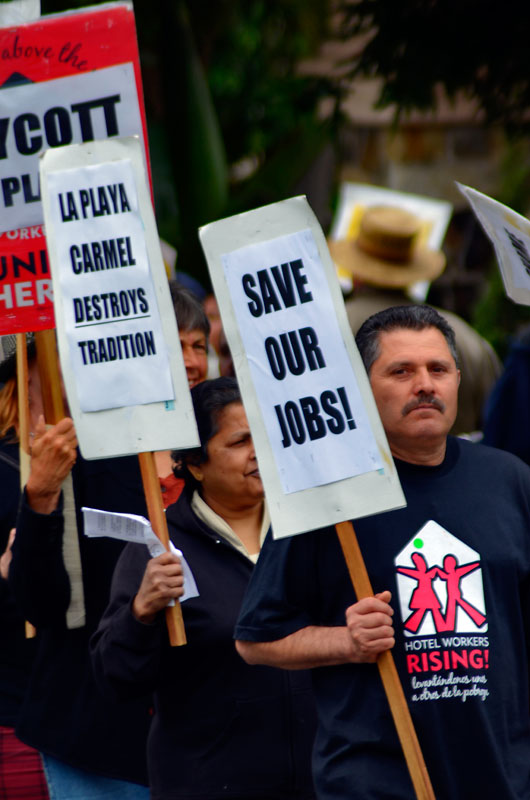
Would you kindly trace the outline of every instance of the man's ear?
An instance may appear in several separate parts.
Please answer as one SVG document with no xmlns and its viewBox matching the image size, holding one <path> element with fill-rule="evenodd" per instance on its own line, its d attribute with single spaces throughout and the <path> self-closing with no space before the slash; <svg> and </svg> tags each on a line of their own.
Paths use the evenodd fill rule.
<svg viewBox="0 0 530 800">
<path fill-rule="evenodd" d="M 461 372 L 458 368 L 457 370 L 458 378 L 458 385 L 460 385 L 461 379 Z"/>
<path fill-rule="evenodd" d="M 203 473 L 199 466 L 192 464 L 188 463 L 187 466 L 188 470 L 197 481 L 200 482 L 203 480 Z"/>
</svg>

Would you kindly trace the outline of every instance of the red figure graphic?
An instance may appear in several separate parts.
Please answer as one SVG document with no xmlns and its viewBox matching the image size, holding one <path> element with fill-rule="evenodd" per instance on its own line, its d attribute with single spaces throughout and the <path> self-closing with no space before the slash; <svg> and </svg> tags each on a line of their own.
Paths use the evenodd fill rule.
<svg viewBox="0 0 530 800">
<path fill-rule="evenodd" d="M 411 597 L 409 607 L 413 612 L 404 623 L 404 628 L 412 633 L 416 633 L 427 613 L 431 611 L 436 631 L 444 631 L 446 623 L 440 611 L 441 603 L 432 585 L 434 579 L 440 576 L 441 570 L 437 565 L 428 570 L 425 558 L 420 553 L 413 553 L 411 558 L 416 568 L 397 567 L 397 571 L 414 579 L 418 584 Z"/>
<path fill-rule="evenodd" d="M 481 563 L 478 561 L 469 563 L 458 567 L 458 561 L 454 555 L 446 555 L 443 564 L 444 569 L 438 571 L 440 576 L 446 581 L 447 589 L 447 604 L 445 618 L 445 631 L 455 631 L 457 606 L 460 606 L 465 613 L 470 617 L 477 627 L 481 627 L 486 620 L 485 616 L 463 598 L 460 588 L 460 583 L 463 577 L 478 568 Z"/>
</svg>

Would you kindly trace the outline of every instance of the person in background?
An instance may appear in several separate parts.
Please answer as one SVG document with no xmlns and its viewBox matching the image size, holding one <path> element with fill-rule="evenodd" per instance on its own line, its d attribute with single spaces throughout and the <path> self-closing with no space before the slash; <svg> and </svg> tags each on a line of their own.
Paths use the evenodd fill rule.
<svg viewBox="0 0 530 800">
<path fill-rule="evenodd" d="M 210 330 L 208 319 L 199 301 L 191 291 L 174 281 L 170 281 L 169 285 L 177 322 L 184 363 L 190 389 L 206 379 L 208 370 L 208 341 Z M 171 450 L 155 452 L 155 461 L 161 489 L 164 508 L 177 501 L 185 483 L 174 475 Z"/>
<path fill-rule="evenodd" d="M 177 502 L 166 510 L 171 542 L 182 551 L 195 577 L 199 594 L 181 602 L 188 644 L 182 647 L 169 647 L 164 612 L 169 600 L 182 596 L 182 571 L 178 558 L 167 553 L 151 560 L 145 545 L 128 544 L 116 568 L 110 603 L 91 642 L 95 676 L 112 698 L 128 698 L 153 690 L 156 709 L 147 747 L 152 800 L 308 800 L 314 796 L 310 771 L 310 755 L 314 732 L 314 705 L 307 673 L 287 673 L 266 667 L 251 668 L 235 653 L 233 631 L 245 589 L 270 524 L 250 431 L 236 381 L 232 378 L 220 378 L 202 383 L 191 389 L 201 446 L 174 454 L 177 473 L 185 479 L 185 489 Z"/>
<path fill-rule="evenodd" d="M 151 715 L 150 697 L 124 704 L 114 703 L 102 697 L 94 680 L 88 650 L 88 642 L 107 604 L 113 569 L 124 545 L 116 540 L 105 538 L 88 538 L 83 535 L 82 507 L 148 515 L 137 457 L 129 457 L 86 461 L 79 455 L 73 421 L 67 417 L 48 429 L 42 415 L 32 425 L 30 473 L 21 498 L 9 568 L 9 586 L 23 617 L 37 628 L 36 654 L 24 699 L 17 715 L 16 734 L 23 742 L 41 751 L 50 797 L 56 800 L 146 800 L 149 796 L 145 750 Z"/>
<path fill-rule="evenodd" d="M 445 255 L 440 251 L 431 250 L 418 244 L 421 222 L 416 216 L 401 208 L 388 206 L 375 206 L 367 209 L 362 217 L 357 238 L 328 242 L 331 255 L 335 262 L 352 275 L 355 285 L 353 297 L 345 302 L 347 316 L 354 335 L 368 317 L 386 308 L 414 303 L 405 290 L 419 281 L 432 281 L 442 273 L 445 267 Z M 441 309 L 437 309 L 455 331 L 457 349 L 462 371 L 458 412 L 452 432 L 456 434 L 470 434 L 482 430 L 485 401 L 502 371 L 502 365 L 491 345 L 463 320 L 454 313 Z"/>
<path fill-rule="evenodd" d="M 248 662 L 292 669 L 311 668 L 319 719 L 314 754 L 314 771 L 318 800 L 360 800 L 385 798 L 412 800 L 414 791 L 375 661 L 379 654 L 391 649 L 437 800 L 469 800 L 474 797 L 525 800 L 530 797 L 530 721 L 529 672 L 530 610 L 530 468 L 511 454 L 448 435 L 456 416 L 459 373 L 454 333 L 442 316 L 427 305 L 390 308 L 367 319 L 356 338 L 407 503 L 406 507 L 355 520 L 356 535 L 376 595 L 357 601 L 334 528 L 265 543 L 245 597 L 236 632 L 238 650 Z"/>
<path fill-rule="evenodd" d="M 530 465 L 530 411 L 529 407 L 530 387 L 530 327 L 526 326 L 511 342 L 505 362 L 504 372 L 494 386 L 486 404 L 483 443 L 513 453 Z"/>
<path fill-rule="evenodd" d="M 202 304 L 210 325 L 210 342 L 212 346 L 209 357 L 209 365 L 208 374 L 211 379 L 220 375 L 219 365 L 220 351 L 220 337 L 223 329 L 222 322 L 218 305 L 215 295 L 209 292 L 203 300 Z"/>
<path fill-rule="evenodd" d="M 8 575 L 15 524 L 20 495 L 19 446 L 19 419 L 16 368 L 16 336 L 7 335 L 0 338 L 0 554 L 0 634 L 2 643 L 0 649 L 0 796 L 4 800 L 47 800 L 48 794 L 40 753 L 16 738 L 15 729 L 36 649 L 36 640 L 25 637 L 25 621 L 16 606 L 8 586 Z M 33 430 L 42 411 L 40 384 L 33 339 L 28 336 L 28 387 L 30 424 Z"/>
</svg>

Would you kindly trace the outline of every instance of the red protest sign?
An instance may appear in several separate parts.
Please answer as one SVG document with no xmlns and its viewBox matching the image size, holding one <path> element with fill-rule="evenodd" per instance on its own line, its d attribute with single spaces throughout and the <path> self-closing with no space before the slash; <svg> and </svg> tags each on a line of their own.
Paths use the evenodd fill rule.
<svg viewBox="0 0 530 800">
<path fill-rule="evenodd" d="M 53 327 L 53 311 L 47 284 L 49 279 L 42 225 L 43 219 L 39 180 L 39 155 L 47 149 L 118 136 L 138 135 L 142 142 L 146 166 L 149 174 L 146 125 L 134 15 L 131 2 L 117 2 L 70 12 L 42 17 L 36 21 L 0 30 L 0 333 L 43 329 Z"/>
<path fill-rule="evenodd" d="M 0 234 L 0 330 L 2 334 L 41 330 L 55 327 L 53 307 L 52 281 L 49 269 L 43 225 L 37 225 Z"/>
</svg>

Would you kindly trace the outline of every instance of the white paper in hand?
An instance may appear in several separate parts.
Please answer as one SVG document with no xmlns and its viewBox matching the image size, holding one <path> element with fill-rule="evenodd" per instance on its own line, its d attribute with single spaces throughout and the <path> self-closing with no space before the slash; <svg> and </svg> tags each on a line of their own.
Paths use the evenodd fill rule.
<svg viewBox="0 0 530 800">
<path fill-rule="evenodd" d="M 84 520 L 84 532 L 87 537 L 92 538 L 103 536 L 129 542 L 144 544 L 148 547 L 151 557 L 157 557 L 166 550 L 152 529 L 149 521 L 141 515 L 110 512 L 84 507 L 82 509 Z M 180 599 L 180 602 L 199 596 L 197 585 L 190 567 L 181 551 L 170 542 L 170 550 L 181 559 L 184 577 L 184 593 Z M 173 600 L 168 605 L 174 605 Z"/>
</svg>

